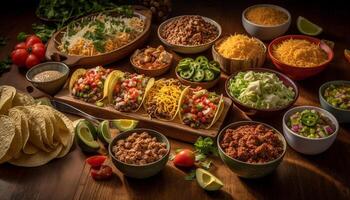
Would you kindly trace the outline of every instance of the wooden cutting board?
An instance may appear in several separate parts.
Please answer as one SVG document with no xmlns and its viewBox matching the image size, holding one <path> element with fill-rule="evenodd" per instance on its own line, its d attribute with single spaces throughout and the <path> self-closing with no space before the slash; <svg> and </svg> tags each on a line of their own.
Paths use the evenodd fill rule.
<svg viewBox="0 0 350 200">
<path fill-rule="evenodd" d="M 128 113 L 115 110 L 112 106 L 99 107 L 93 104 L 82 101 L 74 98 L 69 94 L 69 90 L 65 88 L 54 96 L 55 99 L 69 104 L 90 114 L 94 116 L 107 119 L 130 118 L 142 121 L 143 122 L 149 123 L 161 129 L 163 134 L 169 137 L 177 139 L 182 141 L 189 142 L 194 142 L 199 136 L 215 138 L 218 134 L 228 112 L 231 108 L 232 102 L 230 98 L 224 97 L 224 109 L 222 114 L 216 123 L 209 129 L 195 129 L 183 124 L 177 116 L 173 121 L 164 121 L 152 118 L 149 117 L 144 109 L 142 108 L 136 112 L 132 112 Z M 177 129 L 179 131 L 167 131 L 166 132 L 167 128 Z"/>
</svg>

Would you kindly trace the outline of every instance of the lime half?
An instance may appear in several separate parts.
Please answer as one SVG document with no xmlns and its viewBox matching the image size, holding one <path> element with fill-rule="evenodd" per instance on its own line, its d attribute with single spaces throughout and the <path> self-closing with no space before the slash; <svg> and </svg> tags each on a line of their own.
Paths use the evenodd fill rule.
<svg viewBox="0 0 350 200">
<path fill-rule="evenodd" d="M 108 144 L 109 144 L 112 138 L 111 137 L 109 125 L 109 121 L 107 120 L 105 120 L 101 122 L 98 127 L 98 137 L 103 143 Z"/>
<path fill-rule="evenodd" d="M 204 189 L 210 191 L 215 191 L 220 189 L 223 185 L 222 181 L 209 172 L 201 168 L 197 168 L 196 171 L 196 178 L 199 185 Z"/>
<path fill-rule="evenodd" d="M 135 120 L 127 119 L 115 119 L 117 120 L 112 120 L 112 123 L 118 130 L 122 132 L 134 129 L 137 125 L 139 121 Z"/>
<path fill-rule="evenodd" d="M 305 18 L 301 16 L 300 15 L 297 19 L 297 26 L 299 31 L 304 34 L 314 36 L 318 35 L 322 32 L 322 28 L 319 26 L 313 23 Z"/>
</svg>

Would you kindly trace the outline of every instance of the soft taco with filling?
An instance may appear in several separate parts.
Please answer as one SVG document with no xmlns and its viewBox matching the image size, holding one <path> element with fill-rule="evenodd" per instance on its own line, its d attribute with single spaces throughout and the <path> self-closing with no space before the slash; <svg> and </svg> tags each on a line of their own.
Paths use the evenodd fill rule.
<svg viewBox="0 0 350 200">
<path fill-rule="evenodd" d="M 166 121 L 170 121 L 174 119 L 178 113 L 179 107 L 180 99 L 185 88 L 178 80 L 174 79 L 160 79 L 155 82 L 153 86 L 148 92 L 143 104 L 145 109 L 149 116 L 162 120 Z"/>
<path fill-rule="evenodd" d="M 75 98 L 82 100 L 89 103 L 94 103 L 105 98 L 108 92 L 108 83 L 115 75 L 115 74 L 121 72 L 119 71 L 110 69 L 106 69 L 101 66 L 97 66 L 97 67 L 89 69 L 81 69 L 83 68 L 78 69 L 72 74 L 69 85 L 70 94 Z"/>
<path fill-rule="evenodd" d="M 186 88 L 182 96 L 180 101 L 179 116 L 181 121 L 185 124 L 193 128 L 202 128 L 209 129 L 219 119 L 224 107 L 223 99 L 223 95 L 219 95 L 214 92 L 210 92 L 205 89 L 200 88 L 202 87 L 195 88 Z"/>
<path fill-rule="evenodd" d="M 136 112 L 141 107 L 144 100 L 148 92 L 154 84 L 155 80 L 142 74 L 131 73 L 125 72 L 122 77 L 121 75 L 110 83 L 114 85 L 113 90 L 109 92 L 109 99 L 112 104 L 116 110 L 123 112 Z"/>
</svg>

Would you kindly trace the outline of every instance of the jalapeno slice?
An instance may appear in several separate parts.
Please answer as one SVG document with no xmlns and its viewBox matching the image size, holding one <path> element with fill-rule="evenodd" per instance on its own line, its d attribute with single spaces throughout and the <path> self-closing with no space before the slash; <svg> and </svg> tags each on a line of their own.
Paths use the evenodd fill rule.
<svg viewBox="0 0 350 200">
<path fill-rule="evenodd" d="M 200 63 L 204 62 L 208 63 L 209 62 L 207 58 L 204 56 L 198 56 L 195 60 L 195 61 Z"/>
<path fill-rule="evenodd" d="M 307 113 L 303 113 L 301 117 L 301 121 L 304 125 L 308 126 L 312 126 L 316 125 L 316 124 L 318 121 L 319 117 L 317 113 L 309 112 L 305 112 Z"/>
<path fill-rule="evenodd" d="M 197 69 L 194 74 L 193 79 L 193 81 L 198 82 L 202 81 L 204 79 L 205 75 L 205 74 L 204 70 L 200 69 Z"/>
<path fill-rule="evenodd" d="M 181 59 L 179 62 L 179 64 L 184 63 L 190 64 L 190 63 L 194 61 L 192 58 L 183 58 L 185 59 Z"/>
<path fill-rule="evenodd" d="M 204 80 L 206 81 L 210 81 L 215 79 L 215 75 L 211 70 L 207 69 L 208 70 L 204 70 L 205 76 Z"/>
<path fill-rule="evenodd" d="M 193 76 L 194 72 L 194 68 L 192 67 L 191 69 L 191 66 L 188 70 L 184 70 L 180 71 L 179 75 L 183 78 L 185 79 L 189 79 Z"/>
<path fill-rule="evenodd" d="M 214 61 L 210 61 L 209 64 L 209 68 L 215 73 L 220 73 L 221 69 L 220 71 L 220 64 L 217 62 L 213 60 Z"/>
</svg>

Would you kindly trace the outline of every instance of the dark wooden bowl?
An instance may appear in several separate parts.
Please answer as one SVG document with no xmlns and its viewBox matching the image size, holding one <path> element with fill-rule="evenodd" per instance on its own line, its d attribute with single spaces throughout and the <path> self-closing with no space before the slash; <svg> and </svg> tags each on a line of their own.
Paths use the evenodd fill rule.
<svg viewBox="0 0 350 200">
<path fill-rule="evenodd" d="M 48 42 L 46 51 L 45 55 L 48 60 L 50 60 L 62 62 L 69 66 L 77 66 L 88 67 L 108 64 L 116 61 L 121 59 L 130 54 L 136 49 L 143 45 L 146 41 L 150 33 L 150 29 L 152 17 L 152 13 L 149 9 L 139 6 L 134 6 L 134 15 L 144 19 L 145 23 L 144 31 L 131 42 L 112 51 L 98 55 L 92 56 L 81 56 L 69 55 L 58 50 L 58 43 L 61 39 L 65 30 L 66 30 L 67 26 L 66 26 L 55 33 Z M 100 13 L 95 13 L 84 17 L 89 17 L 94 16 Z M 116 12 L 111 12 L 112 15 L 118 16 L 119 14 Z M 76 20 L 80 20 L 80 18 Z"/>
<path fill-rule="evenodd" d="M 248 71 L 260 72 L 264 72 L 275 73 L 282 82 L 288 87 L 292 87 L 295 93 L 295 96 L 293 100 L 288 104 L 280 108 L 268 109 L 260 109 L 251 107 L 243 104 L 239 101 L 233 96 L 230 93 L 228 89 L 228 85 L 230 80 L 240 72 L 238 72 L 237 72 L 233 74 L 226 80 L 225 85 L 225 90 L 228 96 L 233 100 L 234 104 L 248 115 L 251 116 L 260 116 L 258 117 L 276 115 L 281 113 L 290 107 L 295 103 L 298 98 L 299 94 L 299 91 L 297 85 L 287 76 L 277 71 L 265 68 L 253 68 L 251 69 L 247 69 L 239 71 L 241 72 Z"/>
<path fill-rule="evenodd" d="M 184 84 L 185 85 L 187 85 L 193 87 L 200 87 L 205 89 L 209 89 L 213 87 L 218 83 L 220 79 L 221 73 L 220 74 L 217 78 L 211 81 L 203 82 L 196 82 L 187 80 L 183 78 L 179 75 L 177 71 L 177 67 L 176 66 L 175 73 L 180 82 Z"/>
<path fill-rule="evenodd" d="M 133 58 L 136 56 L 137 52 L 138 54 L 137 49 L 132 55 L 130 58 L 130 62 L 136 72 L 140 74 L 143 74 L 150 77 L 154 77 L 159 76 L 166 73 L 171 67 L 173 62 L 174 58 L 173 54 L 171 54 L 172 56 L 171 62 L 165 66 L 161 68 L 157 69 L 145 69 L 140 67 L 133 62 Z M 145 50 L 143 49 L 139 50 L 141 51 Z"/>
</svg>

